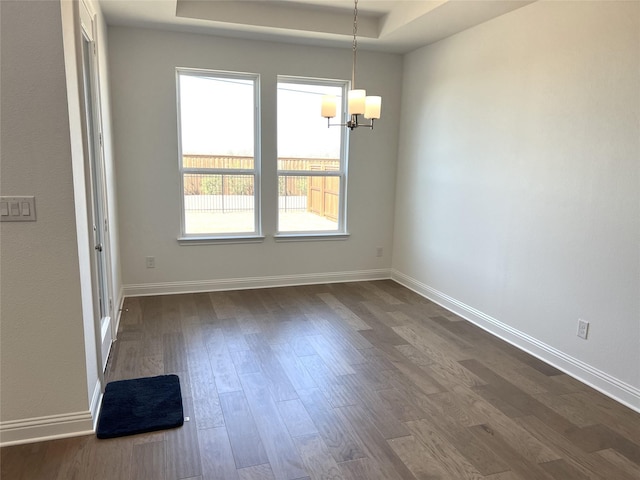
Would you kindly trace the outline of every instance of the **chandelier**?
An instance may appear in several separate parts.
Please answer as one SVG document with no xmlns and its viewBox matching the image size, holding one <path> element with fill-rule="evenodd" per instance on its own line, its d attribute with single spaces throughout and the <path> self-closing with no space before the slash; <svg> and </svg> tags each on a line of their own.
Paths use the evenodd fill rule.
<svg viewBox="0 0 640 480">
<path fill-rule="evenodd" d="M 345 126 L 352 130 L 359 127 L 367 127 L 373 129 L 374 120 L 380 118 L 382 100 L 380 96 L 366 96 L 366 89 L 355 89 L 357 52 L 357 30 L 358 0 L 354 0 L 353 42 L 352 50 L 353 50 L 351 89 L 348 93 L 348 110 L 349 120 L 343 124 L 331 124 L 330 119 L 336 117 L 337 103 L 336 95 L 324 95 L 322 98 L 321 115 L 326 118 L 328 127 L 335 126 Z M 363 115 L 365 119 L 370 120 L 370 123 L 359 123 L 359 115 Z"/>
</svg>

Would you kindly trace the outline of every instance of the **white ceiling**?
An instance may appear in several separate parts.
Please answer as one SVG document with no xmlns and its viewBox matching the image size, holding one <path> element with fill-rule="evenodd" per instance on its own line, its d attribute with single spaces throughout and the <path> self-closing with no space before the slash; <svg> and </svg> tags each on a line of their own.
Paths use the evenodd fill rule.
<svg viewBox="0 0 640 480">
<path fill-rule="evenodd" d="M 353 0 L 147 0 L 98 0 L 109 24 L 155 28 L 264 40 L 327 46 L 351 46 L 353 31 Z M 536 0 L 358 0 L 358 43 L 363 49 L 403 53 L 437 41 L 498 16 L 531 3 Z"/>
</svg>

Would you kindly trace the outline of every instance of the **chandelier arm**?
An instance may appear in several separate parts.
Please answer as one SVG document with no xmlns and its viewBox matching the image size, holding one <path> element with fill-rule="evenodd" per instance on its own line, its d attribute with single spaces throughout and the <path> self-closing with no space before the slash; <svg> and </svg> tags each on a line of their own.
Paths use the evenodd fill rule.
<svg viewBox="0 0 640 480">
<path fill-rule="evenodd" d="M 356 72 L 357 54 L 357 33 L 358 27 L 357 23 L 358 7 L 358 0 L 355 0 L 354 5 L 354 11 L 353 34 L 353 45 L 352 47 L 353 51 L 352 74 L 352 82 L 351 89 L 355 89 Z"/>
<path fill-rule="evenodd" d="M 350 120 L 345 123 L 331 123 L 330 119 L 331 118 L 327 117 L 327 127 L 337 126 L 342 127 L 347 127 L 351 130 L 360 127 L 364 127 L 372 129 L 374 128 L 374 119 L 370 119 L 370 123 L 366 124 L 362 123 L 359 123 L 358 119 L 358 115 L 352 114 Z"/>
</svg>

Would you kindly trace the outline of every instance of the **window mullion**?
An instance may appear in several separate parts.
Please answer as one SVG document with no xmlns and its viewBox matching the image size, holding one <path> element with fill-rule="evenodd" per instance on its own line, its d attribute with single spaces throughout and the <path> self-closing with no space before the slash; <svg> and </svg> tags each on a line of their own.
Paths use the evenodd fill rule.
<svg viewBox="0 0 640 480">
<path fill-rule="evenodd" d="M 311 176 L 316 177 L 321 177 L 334 176 L 336 177 L 341 176 L 345 173 L 341 171 L 311 171 L 307 170 L 297 171 L 283 170 L 279 170 L 278 173 L 279 176 L 292 176 L 307 177 Z"/>
<path fill-rule="evenodd" d="M 253 169 L 240 169 L 206 168 L 183 168 L 181 173 L 188 174 L 201 174 L 208 175 L 206 174 L 227 175 L 255 175 L 257 172 Z"/>
</svg>

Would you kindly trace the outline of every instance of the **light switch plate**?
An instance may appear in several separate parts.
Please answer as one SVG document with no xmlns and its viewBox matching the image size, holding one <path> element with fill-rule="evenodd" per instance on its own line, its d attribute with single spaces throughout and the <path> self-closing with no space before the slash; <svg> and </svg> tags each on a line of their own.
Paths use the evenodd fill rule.
<svg viewBox="0 0 640 480">
<path fill-rule="evenodd" d="M 5 222 L 13 222 L 36 221 L 35 202 L 35 196 L 0 196 L 0 221 Z"/>
</svg>

